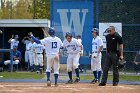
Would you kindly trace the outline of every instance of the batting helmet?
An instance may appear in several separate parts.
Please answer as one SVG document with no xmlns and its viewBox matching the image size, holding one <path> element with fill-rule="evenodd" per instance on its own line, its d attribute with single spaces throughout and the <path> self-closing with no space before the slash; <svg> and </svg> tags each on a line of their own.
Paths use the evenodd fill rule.
<svg viewBox="0 0 140 93">
<path fill-rule="evenodd" d="M 54 36 L 55 34 L 55 29 L 51 27 L 50 26 L 48 33 L 50 36 Z"/>
<path fill-rule="evenodd" d="M 92 32 L 96 32 L 97 36 L 98 35 L 99 29 L 98 28 L 94 28 L 90 31 Z"/>
<path fill-rule="evenodd" d="M 68 37 L 72 37 L 72 34 L 69 32 L 67 32 L 65 37 L 70 36 Z"/>
</svg>

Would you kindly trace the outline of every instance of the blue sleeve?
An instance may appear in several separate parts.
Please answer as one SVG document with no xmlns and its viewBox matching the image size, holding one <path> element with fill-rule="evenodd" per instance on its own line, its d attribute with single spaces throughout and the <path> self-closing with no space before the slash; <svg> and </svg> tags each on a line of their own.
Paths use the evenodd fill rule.
<svg viewBox="0 0 140 93">
<path fill-rule="evenodd" d="M 38 44 L 42 43 L 39 41 L 41 40 L 39 40 L 33 36 L 31 36 L 32 40 Z"/>
</svg>

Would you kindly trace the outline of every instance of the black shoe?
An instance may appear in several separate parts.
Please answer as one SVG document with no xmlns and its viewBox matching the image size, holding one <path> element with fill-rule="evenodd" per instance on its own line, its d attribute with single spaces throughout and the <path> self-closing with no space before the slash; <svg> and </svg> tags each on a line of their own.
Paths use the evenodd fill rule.
<svg viewBox="0 0 140 93">
<path fill-rule="evenodd" d="M 74 82 L 74 83 L 78 83 L 80 80 L 80 78 L 76 78 Z"/>
<path fill-rule="evenodd" d="M 99 83 L 99 86 L 106 86 L 106 83 Z"/>
<path fill-rule="evenodd" d="M 85 71 L 82 70 L 80 71 L 79 72 L 79 73 L 83 73 Z"/>
<path fill-rule="evenodd" d="M 47 86 L 51 86 L 51 81 L 49 79 L 47 82 Z"/>
<path fill-rule="evenodd" d="M 69 80 L 65 83 L 68 84 L 73 84 L 73 80 Z"/>
<path fill-rule="evenodd" d="M 93 80 L 89 83 L 94 84 L 98 82 L 99 81 L 95 79 Z"/>
<path fill-rule="evenodd" d="M 113 83 L 113 86 L 118 86 L 118 82 L 114 82 L 116 83 Z"/>
</svg>

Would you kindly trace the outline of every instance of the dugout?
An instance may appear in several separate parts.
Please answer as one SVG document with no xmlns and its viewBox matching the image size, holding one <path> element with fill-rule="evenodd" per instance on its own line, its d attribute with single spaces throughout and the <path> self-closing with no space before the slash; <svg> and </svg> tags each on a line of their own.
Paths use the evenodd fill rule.
<svg viewBox="0 0 140 93">
<path fill-rule="evenodd" d="M 44 31 L 46 34 L 47 30 L 47 29 L 50 25 L 50 21 L 47 19 L 1 19 L 0 22 L 0 29 L 3 33 L 4 34 L 0 34 L 0 48 L 3 49 L 9 49 L 10 47 L 10 43 L 8 43 L 8 41 L 11 37 L 13 35 L 19 35 L 19 43 L 20 41 L 19 45 L 18 50 L 20 50 L 22 54 L 22 56 L 24 59 L 25 45 L 21 42 L 24 37 L 28 35 L 29 32 L 33 32 L 33 33 L 35 37 L 39 37 L 40 39 L 44 38 Z M 5 59 L 1 59 L 4 58 L 9 58 L 7 57 L 0 57 L 0 60 L 7 60 Z M 8 55 L 6 52 L 4 56 L 7 55 Z"/>
<path fill-rule="evenodd" d="M 9 45 L 8 41 L 11 37 L 13 35 L 17 35 L 15 34 L 19 35 L 19 39 L 20 43 L 19 46 L 19 50 L 23 51 L 24 49 L 22 44 L 21 41 L 25 35 L 26 36 L 27 36 L 29 32 L 33 32 L 34 35 L 39 37 L 42 38 L 44 37 L 44 31 L 43 33 L 44 28 L 48 28 L 50 24 L 50 21 L 46 19 L 1 19 L 0 22 L 0 30 L 3 31 L 3 34 L 0 35 L 0 41 L 1 39 L 0 48 L 2 48 L 6 49 L 10 48 L 10 43 Z"/>
</svg>

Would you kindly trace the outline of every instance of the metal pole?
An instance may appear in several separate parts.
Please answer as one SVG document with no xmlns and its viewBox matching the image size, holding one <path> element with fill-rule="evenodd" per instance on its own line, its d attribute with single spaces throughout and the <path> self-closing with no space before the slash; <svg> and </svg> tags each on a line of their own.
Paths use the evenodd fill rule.
<svg viewBox="0 0 140 93">
<path fill-rule="evenodd" d="M 96 0 L 96 28 L 99 28 L 99 0 Z"/>
<path fill-rule="evenodd" d="M 13 72 L 13 50 L 11 48 L 10 53 L 10 57 L 11 63 L 10 61 L 11 65 L 10 63 L 11 68 L 11 72 Z"/>
</svg>

